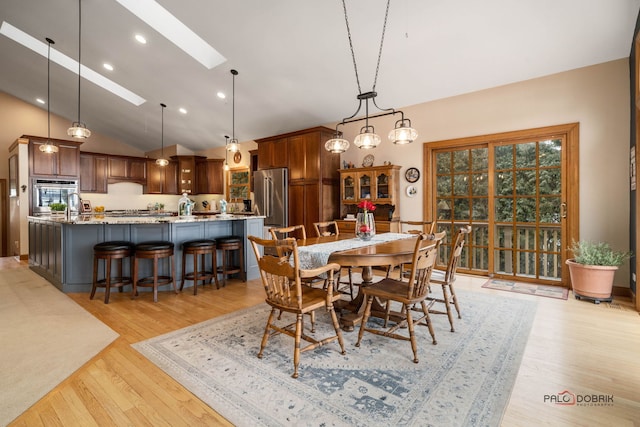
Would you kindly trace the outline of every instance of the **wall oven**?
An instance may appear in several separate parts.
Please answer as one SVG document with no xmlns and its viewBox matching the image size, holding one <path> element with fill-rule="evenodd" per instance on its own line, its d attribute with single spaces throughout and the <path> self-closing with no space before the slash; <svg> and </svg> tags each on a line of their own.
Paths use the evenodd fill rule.
<svg viewBox="0 0 640 427">
<path fill-rule="evenodd" d="M 33 179 L 32 192 L 32 214 L 36 215 L 40 213 L 49 213 L 49 206 L 53 203 L 62 203 L 69 204 L 72 211 L 79 211 L 79 205 L 80 201 L 78 196 L 68 197 L 73 193 L 78 193 L 78 180 L 40 179 Z"/>
</svg>

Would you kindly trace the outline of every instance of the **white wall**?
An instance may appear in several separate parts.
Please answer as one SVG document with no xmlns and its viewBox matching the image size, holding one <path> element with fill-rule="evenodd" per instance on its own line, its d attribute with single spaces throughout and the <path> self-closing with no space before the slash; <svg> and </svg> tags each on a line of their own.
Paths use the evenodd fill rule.
<svg viewBox="0 0 640 427">
<path fill-rule="evenodd" d="M 617 250 L 629 250 L 629 78 L 628 61 L 623 59 L 576 70 L 409 107 L 384 105 L 383 98 L 385 88 L 379 88 L 378 103 L 383 108 L 401 108 L 419 134 L 418 141 L 406 146 L 396 146 L 387 140 L 386 136 L 397 118 L 384 117 L 372 122 L 384 142 L 374 150 L 360 150 L 353 146 L 340 158 L 360 166 L 365 155 L 370 153 L 375 155 L 375 165 L 381 165 L 384 160 L 401 166 L 401 217 L 408 220 L 422 219 L 424 190 L 423 145 L 428 142 L 576 122 L 580 122 L 580 238 L 608 242 Z M 403 193 L 408 184 L 404 179 L 404 171 L 411 166 L 418 167 L 421 172 L 418 195 L 412 199 Z M 629 268 L 627 263 L 616 274 L 616 285 L 629 286 Z M 364 122 L 360 122 L 345 126 L 345 137 L 351 142 Z M 350 114 L 353 107 L 346 105 L 344 111 Z"/>
</svg>

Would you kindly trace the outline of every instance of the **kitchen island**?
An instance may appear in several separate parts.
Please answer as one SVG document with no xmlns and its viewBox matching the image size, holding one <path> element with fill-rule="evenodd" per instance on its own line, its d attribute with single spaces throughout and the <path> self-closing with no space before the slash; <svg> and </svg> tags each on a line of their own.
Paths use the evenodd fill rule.
<svg viewBox="0 0 640 427">
<path fill-rule="evenodd" d="M 38 216 L 28 216 L 29 228 L 29 264 L 31 269 L 48 280 L 63 292 L 89 292 L 92 286 L 93 274 L 93 246 L 98 243 L 116 240 L 130 241 L 135 244 L 145 241 L 158 240 L 170 241 L 174 243 L 175 276 L 178 287 L 182 270 L 182 243 L 188 240 L 207 239 L 231 235 L 241 236 L 244 241 L 244 269 L 247 280 L 258 278 L 259 272 L 256 259 L 246 237 L 250 235 L 262 236 L 264 216 L 226 215 L 195 216 L 187 218 L 174 216 L 114 216 L 94 214 L 71 216 L 68 220 L 64 215 Z M 152 270 L 151 263 L 141 262 L 139 276 L 144 277 L 150 275 Z M 169 260 L 159 261 L 160 274 L 166 275 L 169 271 Z M 130 275 L 130 264 L 124 262 L 125 275 Z M 170 290 L 172 285 L 166 285 L 159 290 Z M 192 281 L 185 281 L 185 287 L 193 286 Z M 101 278 L 104 274 L 104 269 L 98 274 Z M 219 258 L 218 265 L 222 264 Z"/>
</svg>

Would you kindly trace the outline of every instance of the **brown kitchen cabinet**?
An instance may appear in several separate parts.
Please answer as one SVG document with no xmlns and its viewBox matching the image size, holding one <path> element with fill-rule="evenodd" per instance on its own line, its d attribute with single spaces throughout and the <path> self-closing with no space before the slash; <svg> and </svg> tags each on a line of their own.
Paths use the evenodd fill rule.
<svg viewBox="0 0 640 427">
<path fill-rule="evenodd" d="M 108 158 L 108 183 L 127 182 L 133 182 L 142 184 L 146 184 L 147 158 L 125 156 L 109 155 Z"/>
<path fill-rule="evenodd" d="M 81 142 L 50 139 L 50 143 L 58 148 L 58 153 L 45 153 L 40 151 L 39 147 L 47 142 L 46 138 L 30 136 L 22 136 L 29 139 L 29 172 L 30 176 L 39 177 L 53 177 L 67 179 L 80 179 L 80 148 Z"/>
<path fill-rule="evenodd" d="M 80 155 L 80 183 L 79 188 L 81 193 L 108 193 L 108 188 L 107 176 L 108 174 L 108 156 L 104 154 L 81 152 Z"/>
<path fill-rule="evenodd" d="M 276 137 L 274 138 L 267 138 L 256 141 L 258 145 L 258 169 L 267 169 L 288 167 L 288 137 Z"/>
<path fill-rule="evenodd" d="M 204 160 L 207 157 L 199 156 L 173 156 L 170 158 L 178 163 L 178 188 L 179 194 L 187 193 L 188 194 L 197 194 L 196 187 L 196 161 Z"/>
<path fill-rule="evenodd" d="M 339 176 L 338 171 L 340 164 L 339 154 L 327 152 L 324 147 L 325 142 L 334 136 L 334 130 L 326 127 L 316 127 L 256 141 L 258 145 L 258 169 L 266 169 L 274 167 L 287 167 L 289 184 L 289 225 L 304 224 L 308 233 L 313 233 L 313 222 L 332 220 L 339 216 Z M 262 158 L 266 155 L 267 159 Z"/>
<path fill-rule="evenodd" d="M 175 161 L 171 161 L 165 166 L 160 166 L 155 163 L 155 160 L 147 160 L 147 180 L 143 192 L 146 194 L 178 194 L 178 163 Z"/>
<path fill-rule="evenodd" d="M 200 159 L 195 163 L 196 177 L 195 175 L 196 194 L 224 194 L 224 159 Z"/>
</svg>

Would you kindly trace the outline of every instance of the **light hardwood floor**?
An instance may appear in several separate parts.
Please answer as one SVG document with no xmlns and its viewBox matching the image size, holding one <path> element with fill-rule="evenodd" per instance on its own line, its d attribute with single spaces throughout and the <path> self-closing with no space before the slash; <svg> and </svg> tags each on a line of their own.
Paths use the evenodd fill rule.
<svg viewBox="0 0 640 427">
<path fill-rule="evenodd" d="M 87 293 L 69 294 L 72 299 L 119 333 L 120 337 L 14 421 L 10 426 L 79 426 L 106 425 L 163 426 L 230 425 L 227 421 L 133 349 L 130 344 L 243 308 L 263 303 L 263 291 L 258 281 L 243 282 L 232 280 L 221 290 L 209 286 L 199 289 L 197 297 L 189 289 L 178 295 L 160 293 L 157 303 L 153 303 L 150 294 L 142 294 L 137 300 L 131 300 L 128 293 L 112 293 L 110 304 L 104 305 L 101 293 L 91 302 Z M 612 305 L 604 304 L 596 305 L 570 297 L 567 301 L 509 293 L 481 288 L 486 279 L 458 275 L 457 288 L 515 298 L 535 298 L 538 308 L 516 383 L 503 418 L 503 426 L 579 425 L 586 426 L 640 426 L 640 316 L 632 309 L 630 300 L 618 299 Z M 612 396 L 613 404 L 606 406 L 559 405 L 545 401 L 545 396 L 556 395 L 566 390 L 578 396 Z M 0 259 L 0 269 L 18 267 L 14 259 Z"/>
</svg>

